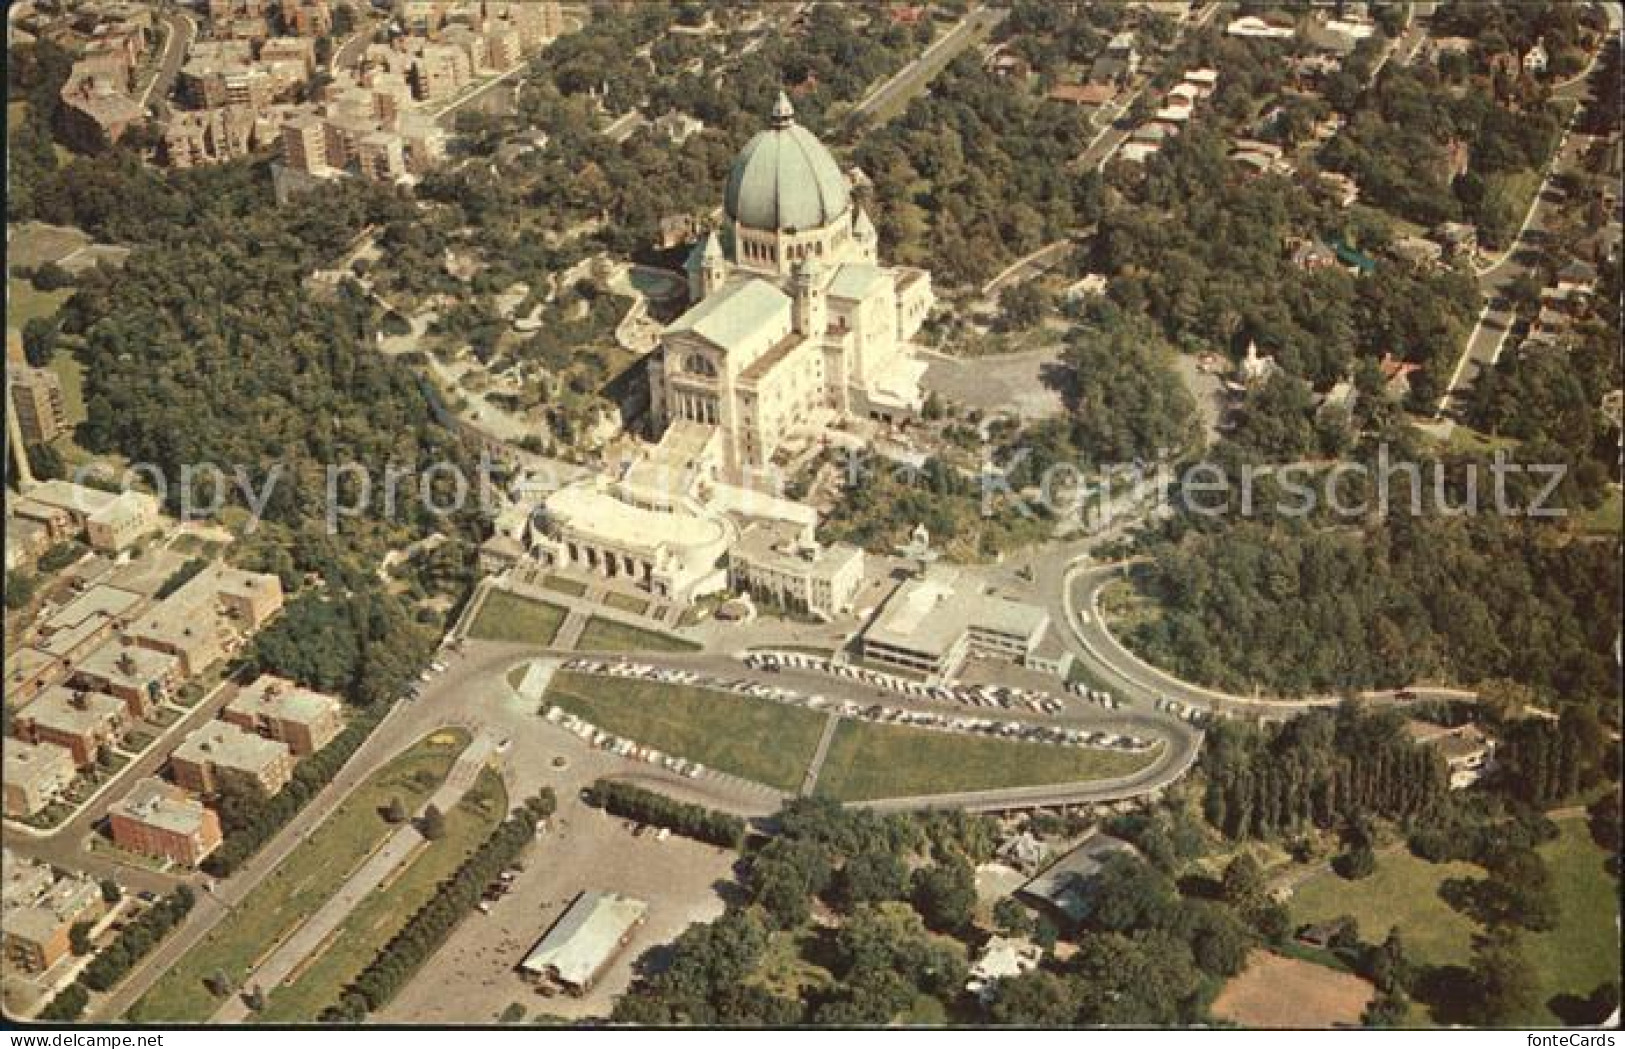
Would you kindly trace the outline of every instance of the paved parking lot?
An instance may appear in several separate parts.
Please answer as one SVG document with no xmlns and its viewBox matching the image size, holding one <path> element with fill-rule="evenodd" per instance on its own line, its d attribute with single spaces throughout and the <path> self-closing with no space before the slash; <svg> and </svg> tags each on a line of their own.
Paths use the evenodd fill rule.
<svg viewBox="0 0 1625 1049">
<path fill-rule="evenodd" d="M 632 981 L 634 964 L 649 948 L 669 943 L 692 923 L 712 920 L 723 912 L 736 853 L 671 835 L 662 842 L 652 830 L 635 837 L 628 822 L 588 807 L 574 795 L 564 799 L 548 830 L 523 857 L 524 870 L 514 881 L 513 890 L 494 904 L 489 914 L 473 913 L 419 975 L 376 1019 L 383 1023 L 478 1023 L 494 1021 L 512 1002 L 524 1005 L 528 1018 L 544 1013 L 574 1019 L 608 1015 L 614 1000 Z M 648 917 L 591 992 L 580 998 L 544 995 L 519 976 L 515 968 L 579 892 L 591 889 L 617 892 L 649 902 Z"/>
</svg>

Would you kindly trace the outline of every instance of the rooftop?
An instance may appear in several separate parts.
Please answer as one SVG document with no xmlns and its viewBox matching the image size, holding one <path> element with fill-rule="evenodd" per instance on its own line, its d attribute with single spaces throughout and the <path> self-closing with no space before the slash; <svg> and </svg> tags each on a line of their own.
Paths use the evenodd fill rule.
<svg viewBox="0 0 1625 1049">
<path fill-rule="evenodd" d="M 125 707 L 123 701 L 105 693 L 71 689 L 60 685 L 49 688 L 22 709 L 21 714 L 35 724 L 76 736 L 93 734 L 121 718 Z"/>
<path fill-rule="evenodd" d="M 339 700 L 334 696 L 305 688 L 283 678 L 264 673 L 251 684 L 241 690 L 227 705 L 226 709 L 233 712 L 274 718 L 278 720 L 304 724 L 319 720 L 339 706 Z"/>
<path fill-rule="evenodd" d="M 757 278 L 728 284 L 680 316 L 669 328 L 670 332 L 690 331 L 725 350 L 732 349 L 767 326 L 788 320 L 792 304 L 789 297 L 769 282 Z"/>
<path fill-rule="evenodd" d="M 121 640 L 111 640 L 92 651 L 77 663 L 75 670 L 80 673 L 124 687 L 143 688 L 174 673 L 179 661 L 174 655 L 127 643 Z"/>
<path fill-rule="evenodd" d="M 1074 920 L 1081 920 L 1088 912 L 1088 884 L 1100 871 L 1107 859 L 1116 854 L 1138 855 L 1130 844 L 1112 836 L 1097 832 L 1020 889 L 1023 894 L 1043 900 Z"/>
<path fill-rule="evenodd" d="M 259 736 L 229 722 L 211 721 L 190 734 L 174 751 L 172 757 L 177 760 L 199 765 L 210 765 L 229 770 L 255 774 L 287 757 L 289 750 L 285 744 Z"/>
<path fill-rule="evenodd" d="M 520 964 L 522 970 L 539 975 L 553 975 L 563 983 L 580 987 L 589 983 L 620 947 L 623 939 L 645 916 L 648 905 L 643 901 L 611 893 L 593 891 L 581 893 Z"/>
<path fill-rule="evenodd" d="M 7 784 L 31 785 L 57 778 L 65 772 L 71 777 L 73 770 L 71 755 L 66 749 L 51 743 L 33 744 L 7 736 L 3 742 L 3 759 L 0 763 L 0 775 Z"/>
<path fill-rule="evenodd" d="M 1049 620 L 1041 608 L 987 593 L 980 583 L 951 566 L 933 565 L 924 576 L 906 581 L 897 588 L 863 634 L 866 641 L 938 656 L 948 653 L 968 630 L 978 629 L 1031 637 Z"/>
<path fill-rule="evenodd" d="M 182 789 L 156 777 L 147 777 L 138 781 L 126 796 L 110 807 L 110 815 L 119 815 L 149 826 L 187 836 L 195 835 L 201 827 L 207 809 L 202 802 Z"/>
</svg>

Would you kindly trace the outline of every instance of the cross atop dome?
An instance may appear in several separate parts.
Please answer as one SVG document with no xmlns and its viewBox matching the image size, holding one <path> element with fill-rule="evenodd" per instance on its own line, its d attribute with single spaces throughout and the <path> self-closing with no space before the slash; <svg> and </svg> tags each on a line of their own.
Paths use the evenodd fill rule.
<svg viewBox="0 0 1625 1049">
<path fill-rule="evenodd" d="M 771 126 L 775 128 L 785 128 L 794 122 L 795 113 L 792 105 L 785 92 L 782 89 L 779 93 L 771 114 Z"/>
</svg>

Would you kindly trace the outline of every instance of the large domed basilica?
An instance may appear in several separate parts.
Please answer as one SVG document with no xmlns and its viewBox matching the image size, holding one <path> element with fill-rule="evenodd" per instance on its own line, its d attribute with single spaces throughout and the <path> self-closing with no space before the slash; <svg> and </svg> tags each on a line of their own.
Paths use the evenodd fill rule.
<svg viewBox="0 0 1625 1049">
<path fill-rule="evenodd" d="M 710 447 L 713 434 L 722 472 L 739 478 L 766 466 L 789 434 L 854 416 L 892 422 L 918 411 L 923 367 L 908 346 L 934 301 L 927 271 L 879 265 L 874 224 L 852 201 L 846 178 L 828 148 L 795 120 L 789 101 L 781 92 L 767 128 L 755 135 L 736 158 L 724 194 L 725 227 L 697 244 L 686 263 L 693 306 L 666 329 L 650 364 L 651 410 L 660 429 L 683 423 L 684 443 L 696 440 Z"/>
</svg>

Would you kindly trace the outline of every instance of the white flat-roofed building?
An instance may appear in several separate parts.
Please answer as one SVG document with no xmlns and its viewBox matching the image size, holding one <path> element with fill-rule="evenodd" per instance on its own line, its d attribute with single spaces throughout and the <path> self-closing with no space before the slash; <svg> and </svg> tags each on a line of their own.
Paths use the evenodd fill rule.
<svg viewBox="0 0 1625 1049">
<path fill-rule="evenodd" d="M 521 973 L 533 980 L 577 995 L 587 992 L 629 940 L 632 932 L 645 918 L 649 906 L 643 901 L 606 892 L 582 892 L 535 946 L 519 966 Z"/>
<path fill-rule="evenodd" d="M 864 577 L 864 551 L 847 543 L 823 547 L 812 538 L 811 529 L 791 523 L 762 521 L 747 525 L 728 554 L 730 582 L 735 589 L 749 592 L 755 599 L 780 607 L 830 617 L 851 611 L 853 598 Z"/>
<path fill-rule="evenodd" d="M 959 569 L 939 565 L 930 567 L 923 576 L 903 582 L 885 602 L 860 637 L 865 659 L 944 678 L 952 677 L 972 652 L 1025 663 L 1039 649 L 1050 624 L 1048 613 L 1035 606 L 994 595 Z"/>
</svg>

